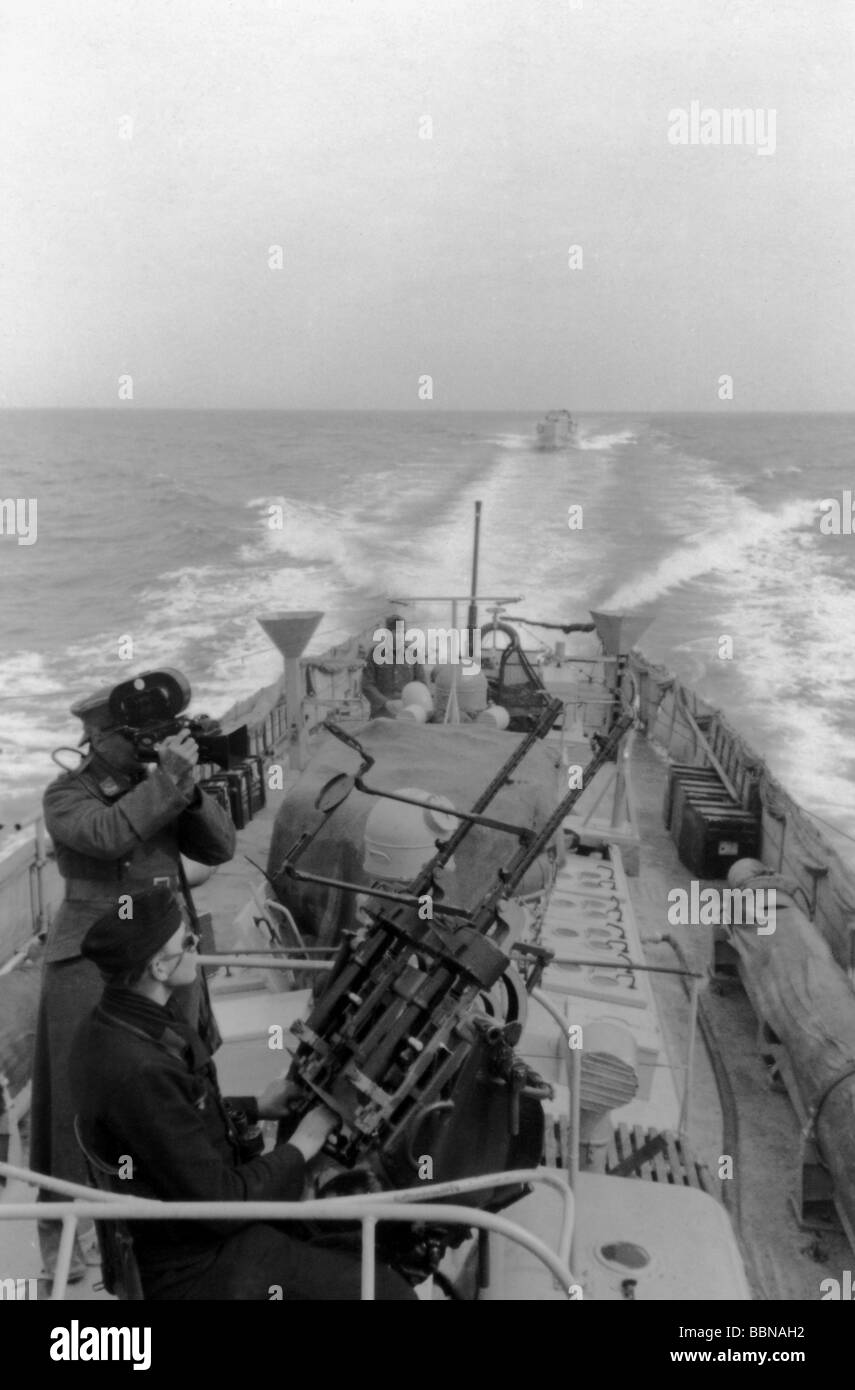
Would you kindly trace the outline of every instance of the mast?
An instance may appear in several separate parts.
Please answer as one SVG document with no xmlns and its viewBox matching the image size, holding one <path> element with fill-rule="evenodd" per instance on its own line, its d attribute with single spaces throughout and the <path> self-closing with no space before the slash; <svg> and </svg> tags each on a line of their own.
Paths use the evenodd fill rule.
<svg viewBox="0 0 855 1390">
<path fill-rule="evenodd" d="M 470 652 L 474 641 L 475 631 L 478 624 L 478 619 L 476 599 L 478 591 L 478 572 L 481 510 L 482 504 L 480 500 L 475 502 L 475 513 L 471 591 L 467 625 L 470 630 Z"/>
</svg>

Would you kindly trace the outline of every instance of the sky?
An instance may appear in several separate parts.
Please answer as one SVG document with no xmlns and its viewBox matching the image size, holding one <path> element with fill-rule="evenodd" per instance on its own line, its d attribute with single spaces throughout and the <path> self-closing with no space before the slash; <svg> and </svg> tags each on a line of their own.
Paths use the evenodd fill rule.
<svg viewBox="0 0 855 1390">
<path fill-rule="evenodd" d="M 723 401 L 738 410 L 846 410 L 855 408 L 855 262 L 853 256 L 855 6 L 848 0 L 245 0 L 0 0 L 0 407 L 117 407 L 132 389 L 134 408 L 418 409 L 430 398 L 437 409 L 717 410 Z M 775 140 L 754 144 L 673 142 L 675 113 L 696 102 L 700 111 L 760 111 Z"/>
</svg>

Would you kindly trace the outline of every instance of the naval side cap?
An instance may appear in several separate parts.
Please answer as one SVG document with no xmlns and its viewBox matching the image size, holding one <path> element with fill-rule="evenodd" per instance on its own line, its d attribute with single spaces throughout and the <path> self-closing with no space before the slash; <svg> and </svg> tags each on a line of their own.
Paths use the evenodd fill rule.
<svg viewBox="0 0 855 1390">
<path fill-rule="evenodd" d="M 158 885 L 151 889 L 132 895 L 133 917 L 127 920 L 118 918 L 118 906 L 99 917 L 86 933 L 81 944 L 81 954 L 96 965 L 103 975 L 108 976 L 141 967 L 152 958 L 182 925 L 184 920 L 178 900 L 172 890 L 164 885 Z"/>
</svg>

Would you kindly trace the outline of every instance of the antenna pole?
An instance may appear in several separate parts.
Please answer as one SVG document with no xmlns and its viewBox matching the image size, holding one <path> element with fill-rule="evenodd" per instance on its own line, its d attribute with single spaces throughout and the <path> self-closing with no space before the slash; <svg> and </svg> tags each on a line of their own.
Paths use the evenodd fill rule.
<svg viewBox="0 0 855 1390">
<path fill-rule="evenodd" d="M 476 597 L 478 593 L 478 571 L 481 511 L 482 505 L 481 501 L 475 501 L 475 515 L 472 572 L 471 595 L 468 616 L 468 625 L 474 641 L 474 634 L 478 624 Z"/>
</svg>

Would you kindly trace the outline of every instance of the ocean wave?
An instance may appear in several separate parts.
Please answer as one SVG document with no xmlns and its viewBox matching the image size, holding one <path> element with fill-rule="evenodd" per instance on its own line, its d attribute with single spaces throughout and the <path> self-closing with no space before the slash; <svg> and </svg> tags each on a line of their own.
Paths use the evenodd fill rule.
<svg viewBox="0 0 855 1390">
<path fill-rule="evenodd" d="M 740 729 L 765 755 L 790 793 L 806 806 L 855 834 L 855 807 L 852 795 L 852 754 L 855 726 L 850 695 L 855 678 L 855 648 L 842 638 L 851 630 L 852 584 L 825 571 L 814 550 L 790 546 L 784 568 L 769 547 L 760 546 L 737 601 L 720 615 L 723 629 L 736 633 L 730 691 L 723 686 L 724 701 L 735 704 Z M 720 681 L 731 672 L 718 672 Z"/>
<path fill-rule="evenodd" d="M 608 608 L 631 609 L 658 598 L 670 590 L 708 574 L 743 572 L 752 565 L 752 551 L 760 543 L 805 528 L 819 505 L 805 500 L 792 500 L 777 512 L 765 511 L 730 490 L 729 515 L 714 517 L 712 526 L 695 534 L 690 545 L 684 544 L 659 561 L 649 573 L 634 578 L 614 591 L 604 604 Z"/>
<path fill-rule="evenodd" d="M 25 650 L 26 651 L 5 653 L 0 668 L 0 699 L 9 697 L 50 694 L 62 688 L 53 675 L 49 672 L 45 658 L 40 652 Z"/>
<path fill-rule="evenodd" d="M 628 428 L 617 432 L 586 435 L 578 435 L 573 442 L 573 448 L 582 451 L 609 452 L 616 447 L 631 444 L 637 441 L 638 435 Z"/>
<path fill-rule="evenodd" d="M 284 552 L 297 558 L 323 562 L 335 562 L 340 552 L 341 537 L 347 528 L 348 518 L 346 514 L 327 505 L 298 501 L 282 493 L 265 497 L 256 497 L 246 503 L 246 508 L 256 512 L 257 537 L 254 543 L 250 541 L 242 548 L 241 559 L 252 556 L 254 545 L 261 545 L 264 549 Z"/>
<path fill-rule="evenodd" d="M 581 419 L 575 451 L 533 453 L 535 413 L 454 419 L 447 427 L 405 415 L 382 421 L 313 420 L 309 442 L 285 418 L 252 446 L 251 418 L 216 419 L 229 457 L 215 458 L 211 422 L 155 422 L 144 442 L 124 433 L 69 446 L 56 473 L 79 533 L 93 479 L 110 479 L 104 504 L 115 512 L 67 541 L 6 619 L 6 641 L 0 677 L 0 773 L 6 806 L 36 805 L 44 783 L 56 774 L 48 752 L 80 735 L 68 708 L 75 695 L 149 667 L 171 664 L 185 671 L 194 690 L 190 709 L 216 715 L 278 676 L 282 660 L 254 618 L 267 611 L 304 608 L 325 613 L 309 651 L 317 652 L 378 620 L 391 596 L 469 592 L 474 500 L 482 500 L 480 593 L 526 598 L 519 611 L 544 620 L 585 619 L 589 605 L 628 608 L 657 601 L 658 619 L 648 633 L 658 658 L 683 669 L 727 711 L 796 795 L 833 820 L 855 809 L 851 759 L 855 654 L 849 641 L 853 574 L 844 543 L 819 546 L 815 501 L 784 496 L 807 489 L 799 464 L 817 497 L 834 494 L 846 469 L 849 425 L 841 425 L 835 460 L 818 444 L 809 450 L 813 466 L 792 451 L 792 427 L 679 417 L 669 421 L 602 414 Z M 119 624 L 132 623 L 134 662 L 118 663 Z M 734 662 L 715 661 L 715 632 L 734 634 Z M 584 503 L 585 529 L 567 530 L 567 505 Z M 283 506 L 283 530 L 266 526 L 271 504 Z M 120 539 L 105 559 L 103 530 Z M 20 456 L 35 460 L 38 450 L 29 438 Z M 429 616 L 449 620 L 447 604 Z"/>
<path fill-rule="evenodd" d="M 790 464 L 780 468 L 776 468 L 769 466 L 762 469 L 760 475 L 763 478 L 770 481 L 780 477 L 791 477 L 800 476 L 803 472 L 802 468 L 794 464 Z"/>
<path fill-rule="evenodd" d="M 506 433 L 486 436 L 482 436 L 483 442 L 512 452 L 527 451 L 535 451 L 536 443 L 534 432 L 530 434 Z"/>
</svg>

